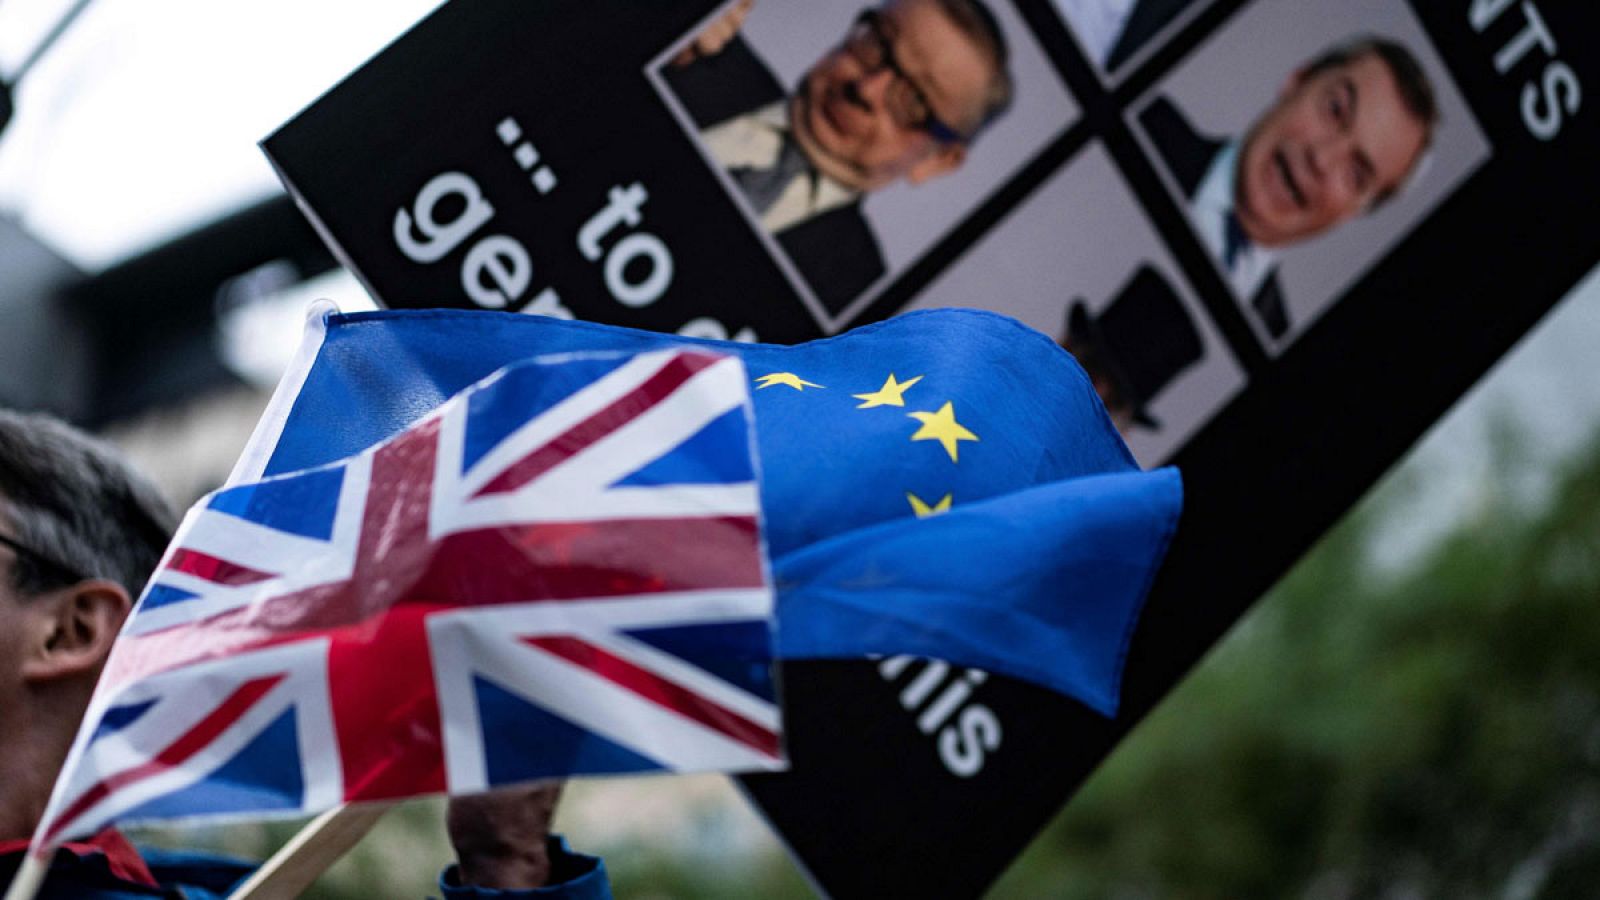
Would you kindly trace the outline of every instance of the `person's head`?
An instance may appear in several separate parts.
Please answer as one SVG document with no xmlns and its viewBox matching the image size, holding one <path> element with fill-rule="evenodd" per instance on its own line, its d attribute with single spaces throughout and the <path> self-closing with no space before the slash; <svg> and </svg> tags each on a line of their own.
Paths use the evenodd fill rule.
<svg viewBox="0 0 1600 900">
<path fill-rule="evenodd" d="M 863 12 L 839 46 L 827 53 L 805 74 L 789 105 L 796 139 L 816 167 L 830 177 L 859 190 L 875 190 L 902 178 L 916 184 L 958 168 L 978 133 L 1009 105 L 1012 93 L 1006 43 L 991 12 L 978 0 L 889 0 L 883 6 Z"/>
<path fill-rule="evenodd" d="M 1429 147 L 1439 115 L 1433 88 L 1416 58 L 1402 45 L 1382 38 L 1363 37 L 1329 49 L 1291 74 L 1273 105 L 1256 121 L 1244 140 L 1238 162 L 1235 211 L 1246 234 L 1257 244 L 1274 247 L 1309 238 L 1384 202 L 1402 186 Z"/>
<path fill-rule="evenodd" d="M 0 671 L 0 719 L 10 724 L 34 721 L 41 712 L 62 720 L 62 727 L 74 729 L 116 635 L 142 585 L 158 563 L 174 525 L 173 513 L 154 488 L 105 446 L 49 416 L 0 410 Z"/>
</svg>

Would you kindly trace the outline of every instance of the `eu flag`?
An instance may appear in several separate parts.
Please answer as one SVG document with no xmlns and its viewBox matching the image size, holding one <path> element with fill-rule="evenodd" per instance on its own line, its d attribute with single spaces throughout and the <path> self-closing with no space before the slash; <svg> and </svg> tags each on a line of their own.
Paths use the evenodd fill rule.
<svg viewBox="0 0 1600 900">
<path fill-rule="evenodd" d="M 1046 684 L 1109 716 L 1115 712 L 1125 651 L 1146 591 L 1163 556 L 1181 510 L 1181 485 L 1176 470 L 1140 471 L 1079 365 L 1049 338 L 1009 318 L 971 309 L 915 312 L 829 338 L 790 347 L 710 341 L 537 316 L 471 311 L 382 311 L 344 315 L 312 311 L 305 342 L 233 475 L 234 483 L 301 470 L 352 456 L 404 429 L 455 393 L 503 366 L 536 357 L 597 352 L 638 353 L 670 347 L 700 348 L 741 357 L 752 382 L 761 507 L 777 594 L 776 647 L 781 659 L 915 653 Z"/>
</svg>

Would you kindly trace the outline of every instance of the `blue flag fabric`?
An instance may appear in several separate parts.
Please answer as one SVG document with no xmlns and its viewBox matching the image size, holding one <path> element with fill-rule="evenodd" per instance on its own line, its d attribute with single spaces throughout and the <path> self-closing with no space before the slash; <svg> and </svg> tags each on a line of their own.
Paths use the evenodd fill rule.
<svg viewBox="0 0 1600 900">
<path fill-rule="evenodd" d="M 1138 607 L 1170 534 L 1170 517 L 1178 502 L 1178 481 L 1168 469 L 1157 473 L 1124 473 L 1069 479 L 980 501 L 925 520 L 887 522 L 820 542 L 775 560 L 780 658 L 833 658 L 893 652 L 937 658 L 1054 687 L 1109 717 L 1115 713 L 1124 654 Z"/>
<path fill-rule="evenodd" d="M 44 848 L 120 821 L 313 814 L 338 802 L 383 801 L 443 791 L 458 795 L 543 778 L 645 771 L 773 771 L 787 767 L 772 671 L 773 592 L 760 526 L 748 376 L 734 356 L 678 349 L 650 353 L 569 355 L 505 367 L 385 442 L 332 464 L 229 487 L 205 497 L 189 511 L 113 648 L 39 834 Z"/>
<path fill-rule="evenodd" d="M 1125 651 L 1146 592 L 1176 525 L 1181 506 L 1181 481 L 1173 468 L 1142 473 L 1114 428 L 1082 368 L 1052 340 L 1007 317 L 974 310 L 937 310 L 912 313 L 795 347 L 710 341 L 544 317 L 477 311 L 389 311 L 311 316 L 307 340 L 234 474 L 234 482 L 305 469 L 354 455 L 402 430 L 458 392 L 502 366 L 534 357 L 597 351 L 635 353 L 671 347 L 699 348 L 741 356 L 752 382 L 764 526 L 777 587 L 777 652 L 780 658 L 847 658 L 876 653 L 924 655 L 1046 684 L 1109 716 L 1115 712 Z"/>
</svg>

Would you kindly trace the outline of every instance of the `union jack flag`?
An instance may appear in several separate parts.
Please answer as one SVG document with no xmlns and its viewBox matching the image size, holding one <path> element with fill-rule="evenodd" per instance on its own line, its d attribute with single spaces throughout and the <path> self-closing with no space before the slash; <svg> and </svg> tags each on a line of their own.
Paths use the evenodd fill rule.
<svg viewBox="0 0 1600 900">
<path fill-rule="evenodd" d="M 500 371 L 380 446 L 341 463 L 216 492 L 191 510 L 120 637 L 47 814 L 44 845 L 119 821 L 235 814 L 303 814 L 335 805 L 584 773 L 780 769 L 785 764 L 770 669 L 772 599 L 762 545 L 746 376 L 736 357 L 663 350 L 635 356 L 589 355 L 531 362 Z"/>
</svg>

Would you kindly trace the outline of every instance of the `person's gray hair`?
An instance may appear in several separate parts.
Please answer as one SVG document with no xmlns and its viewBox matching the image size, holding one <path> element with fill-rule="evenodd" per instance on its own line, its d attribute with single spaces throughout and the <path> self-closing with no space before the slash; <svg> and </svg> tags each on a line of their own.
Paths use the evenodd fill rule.
<svg viewBox="0 0 1600 900">
<path fill-rule="evenodd" d="M 174 513 L 155 487 L 109 446 L 48 415 L 0 409 L 0 517 L 11 536 L 55 566 L 18 552 L 9 577 L 15 589 L 24 594 L 34 594 L 70 583 L 69 573 L 86 578 L 103 578 L 119 583 L 136 598 L 159 561 L 175 525 Z"/>
</svg>

